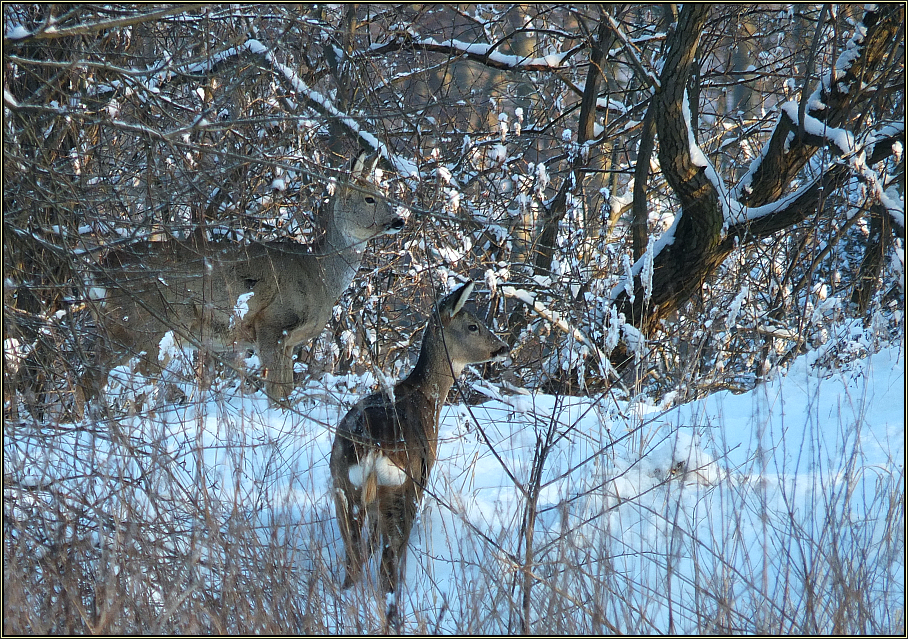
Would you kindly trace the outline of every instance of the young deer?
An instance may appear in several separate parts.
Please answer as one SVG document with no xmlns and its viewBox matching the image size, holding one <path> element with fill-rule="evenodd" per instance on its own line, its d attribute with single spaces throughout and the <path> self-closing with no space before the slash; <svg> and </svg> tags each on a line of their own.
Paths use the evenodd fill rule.
<svg viewBox="0 0 908 639">
<path fill-rule="evenodd" d="M 362 261 L 366 243 L 373 238 L 402 230 L 405 221 L 364 176 L 365 155 L 361 154 L 354 164 L 350 181 L 338 185 L 332 204 L 320 222 L 324 235 L 314 246 L 288 241 L 243 244 L 200 240 L 148 242 L 113 251 L 102 260 L 102 289 L 92 288 L 93 306 L 103 335 L 96 349 L 95 365 L 82 381 L 83 400 L 96 394 L 103 385 L 109 370 L 144 350 L 143 369 L 160 373 L 159 344 L 169 330 L 179 342 L 221 350 L 254 344 L 266 375 L 266 393 L 277 403 L 287 398 L 293 387 L 292 353 L 295 347 L 316 337 L 330 319 L 333 306 L 352 280 Z"/>
<path fill-rule="evenodd" d="M 335 503 L 339 525 L 346 551 L 346 572 L 344 587 L 349 587 L 361 577 L 364 565 L 382 541 L 380 580 L 384 592 L 395 592 L 404 573 L 406 547 L 420 498 L 436 458 L 439 414 L 450 389 L 467 364 L 503 359 L 509 348 L 473 314 L 462 309 L 475 285 L 469 282 L 448 295 L 439 303 L 426 327 L 418 360 L 410 375 L 395 386 L 391 397 L 381 392 L 370 395 L 355 405 L 346 415 L 338 427 L 331 454 L 330 465 L 335 491 Z"/>
</svg>

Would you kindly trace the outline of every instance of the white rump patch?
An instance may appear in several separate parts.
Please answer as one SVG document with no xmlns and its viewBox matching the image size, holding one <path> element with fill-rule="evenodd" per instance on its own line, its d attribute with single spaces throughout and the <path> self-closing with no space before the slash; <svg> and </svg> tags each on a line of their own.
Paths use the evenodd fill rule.
<svg viewBox="0 0 908 639">
<path fill-rule="evenodd" d="M 379 486 L 402 486 L 407 477 L 406 472 L 394 463 L 385 455 L 375 450 L 370 450 L 360 463 L 351 466 L 348 471 L 349 480 L 357 487 L 362 487 L 369 476 L 374 473 Z"/>
</svg>

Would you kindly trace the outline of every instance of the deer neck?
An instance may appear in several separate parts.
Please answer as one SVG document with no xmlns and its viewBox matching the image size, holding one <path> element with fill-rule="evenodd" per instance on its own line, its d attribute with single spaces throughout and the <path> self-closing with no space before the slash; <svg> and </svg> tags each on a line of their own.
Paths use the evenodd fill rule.
<svg viewBox="0 0 908 639">
<path fill-rule="evenodd" d="M 333 210 L 327 214 L 325 235 L 315 244 L 313 252 L 317 256 L 327 288 L 344 290 L 353 279 L 362 262 L 365 249 L 365 243 L 358 240 L 337 223 Z"/>
<path fill-rule="evenodd" d="M 434 419 L 429 427 L 437 430 L 438 417 L 452 386 L 463 370 L 463 366 L 448 359 L 447 352 L 438 327 L 432 321 L 424 334 L 420 355 L 415 366 L 407 378 L 400 383 L 402 387 L 414 389 L 427 398 L 434 414 Z"/>
</svg>

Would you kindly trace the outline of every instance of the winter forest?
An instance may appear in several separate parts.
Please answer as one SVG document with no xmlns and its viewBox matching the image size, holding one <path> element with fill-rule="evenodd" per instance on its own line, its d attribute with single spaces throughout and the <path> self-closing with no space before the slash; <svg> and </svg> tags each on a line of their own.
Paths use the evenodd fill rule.
<svg viewBox="0 0 908 639">
<path fill-rule="evenodd" d="M 3 4 L 3 632 L 33 634 L 410 634 L 905 634 L 905 600 L 905 4 L 426 4 Z M 344 552 L 329 462 L 339 423 L 369 393 L 390 392 L 414 367 L 442 299 L 472 280 L 469 308 L 507 347 L 507 357 L 470 358 L 443 406 L 399 589 L 383 593 L 378 559 L 368 562 L 361 582 L 344 588 Z M 250 341 L 215 347 L 218 331 Z"/>
</svg>

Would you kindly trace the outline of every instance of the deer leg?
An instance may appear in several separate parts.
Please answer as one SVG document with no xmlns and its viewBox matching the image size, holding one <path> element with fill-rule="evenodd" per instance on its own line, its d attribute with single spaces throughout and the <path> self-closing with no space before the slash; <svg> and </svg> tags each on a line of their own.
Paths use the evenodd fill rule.
<svg viewBox="0 0 908 639">
<path fill-rule="evenodd" d="M 107 383 L 110 372 L 116 367 L 125 363 L 136 350 L 135 345 L 129 341 L 125 341 L 128 336 L 124 332 L 111 330 L 103 331 L 94 336 L 90 349 L 89 357 L 75 389 L 75 413 L 78 419 L 84 417 L 88 403 L 98 399 Z M 157 357 L 157 349 L 153 355 Z"/>
<path fill-rule="evenodd" d="M 335 491 L 335 503 L 339 527 L 346 553 L 345 578 L 343 584 L 344 589 L 348 588 L 361 579 L 363 566 L 366 560 L 366 556 L 362 538 L 363 514 L 356 491 L 337 487 Z"/>
<path fill-rule="evenodd" d="M 104 348 L 96 345 L 96 352 L 86 363 L 85 368 L 76 385 L 74 411 L 77 418 L 84 418 L 88 403 L 99 395 L 102 389 L 108 373 L 106 364 L 103 357 L 97 351 Z"/>
<path fill-rule="evenodd" d="M 387 592 L 395 592 L 403 579 L 405 572 L 407 545 L 417 509 L 417 502 L 414 497 L 405 493 L 395 494 L 388 504 L 382 504 L 381 511 L 380 525 L 384 544 L 382 555 L 380 572 L 382 591 Z"/>
<path fill-rule="evenodd" d="M 280 404 L 285 402 L 292 389 L 292 346 L 288 347 L 283 343 L 281 331 L 260 327 L 257 333 L 257 347 L 266 378 L 265 390 L 267 395 L 276 403 Z"/>
<path fill-rule="evenodd" d="M 282 343 L 277 364 L 277 375 L 275 379 L 277 387 L 273 392 L 282 399 L 286 399 L 290 395 L 294 388 L 293 361 L 294 344 Z"/>
</svg>

